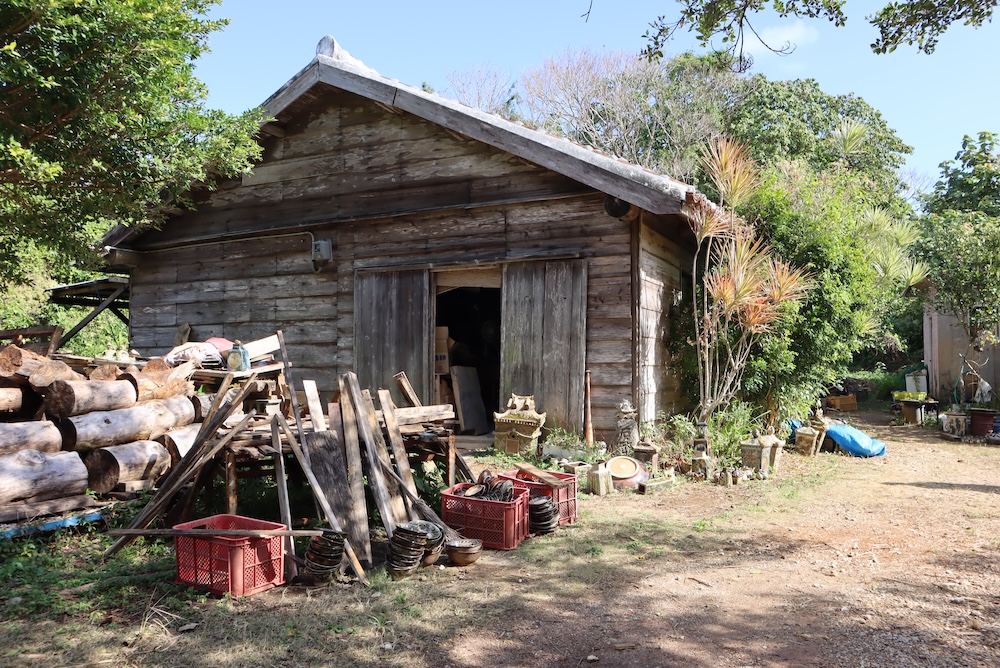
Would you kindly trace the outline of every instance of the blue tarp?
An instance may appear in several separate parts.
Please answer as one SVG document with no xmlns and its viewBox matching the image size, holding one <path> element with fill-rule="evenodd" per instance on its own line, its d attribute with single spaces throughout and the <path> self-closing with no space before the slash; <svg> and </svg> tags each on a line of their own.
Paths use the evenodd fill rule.
<svg viewBox="0 0 1000 668">
<path fill-rule="evenodd" d="M 862 457 L 885 456 L 886 446 L 882 441 L 876 440 L 857 429 L 844 424 L 833 424 L 828 427 L 826 434 L 842 449 L 853 456 Z"/>
</svg>

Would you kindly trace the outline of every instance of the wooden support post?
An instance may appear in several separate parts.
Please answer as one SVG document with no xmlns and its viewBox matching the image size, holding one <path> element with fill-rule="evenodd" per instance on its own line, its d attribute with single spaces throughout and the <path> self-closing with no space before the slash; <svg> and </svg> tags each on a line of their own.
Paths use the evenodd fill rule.
<svg viewBox="0 0 1000 668">
<path fill-rule="evenodd" d="M 456 484 L 456 438 L 453 432 L 447 436 L 447 483 L 449 489 Z"/>
<path fill-rule="evenodd" d="M 277 418 L 273 417 L 270 424 L 272 440 L 272 446 L 275 451 L 275 458 L 274 473 L 276 481 L 279 504 L 279 510 L 282 523 L 291 530 L 291 515 L 281 438 Z M 297 565 L 294 558 L 285 559 L 286 576 L 289 581 L 297 576 Z M 295 557 L 295 549 L 292 537 L 288 536 L 284 542 L 285 552 L 290 557 Z"/>
<path fill-rule="evenodd" d="M 225 471 L 226 506 L 228 514 L 238 514 L 238 490 L 236 464 L 236 455 L 232 450 L 227 448 L 222 453 L 224 461 Z"/>
</svg>

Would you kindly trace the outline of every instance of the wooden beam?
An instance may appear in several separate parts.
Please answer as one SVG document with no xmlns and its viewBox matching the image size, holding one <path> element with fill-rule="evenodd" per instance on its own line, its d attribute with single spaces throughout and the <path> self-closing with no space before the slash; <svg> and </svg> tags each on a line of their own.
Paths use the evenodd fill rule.
<svg viewBox="0 0 1000 668">
<path fill-rule="evenodd" d="M 394 407 L 390 390 L 380 389 L 378 393 L 391 448 L 397 471 L 406 488 L 416 496 L 417 492 L 402 436 L 395 418 Z M 410 519 L 415 520 L 420 519 L 419 514 L 410 506 L 409 511 Z"/>
<path fill-rule="evenodd" d="M 302 381 L 304 391 L 310 416 L 312 422 L 313 430 L 317 432 L 324 432 L 328 429 L 316 381 L 307 379 Z"/>
<path fill-rule="evenodd" d="M 359 553 L 361 560 L 370 567 L 372 563 L 372 555 L 368 525 L 367 505 L 364 488 L 364 476 L 358 431 L 358 424 L 353 405 L 345 385 L 345 379 L 341 376 L 339 383 L 341 394 L 340 411 L 343 423 L 345 451 L 350 493 L 352 502 L 352 521 L 347 530 Z"/>
<path fill-rule="evenodd" d="M 127 285 L 120 285 L 89 314 L 82 319 L 81 321 L 62 337 L 60 344 L 64 344 L 68 342 L 98 315 L 111 305 L 126 289 Z"/>
<path fill-rule="evenodd" d="M 285 537 L 300 536 L 322 536 L 324 531 L 305 529 L 300 530 L 282 529 L 155 529 L 145 528 L 143 529 L 107 529 L 106 534 L 112 536 L 179 536 L 210 537 L 214 536 L 235 537 L 266 537 L 281 536 Z"/>
<path fill-rule="evenodd" d="M 377 450 L 375 438 L 375 431 L 377 424 L 373 429 L 374 415 L 371 420 L 366 419 L 367 411 L 367 405 L 363 396 L 356 374 L 349 372 L 344 376 L 348 399 L 352 405 L 353 412 L 357 419 L 357 425 L 361 440 L 364 444 L 366 449 L 368 465 L 368 481 L 388 538 L 392 537 L 395 524 L 395 515 L 392 507 L 389 493 L 385 478 L 379 465 L 380 459 Z"/>
<path fill-rule="evenodd" d="M 554 488 L 564 488 L 570 486 L 569 482 L 556 478 L 549 473 L 530 464 L 524 463 L 515 463 L 515 468 L 530 475 Z"/>
<path fill-rule="evenodd" d="M 270 424 L 272 445 L 275 451 L 274 458 L 274 475 L 276 480 L 280 518 L 285 527 L 291 530 L 291 514 L 284 457 L 280 433 L 280 427 L 276 418 L 273 416 Z M 295 555 L 294 542 L 289 535 L 284 542 L 285 552 L 292 558 L 285 560 L 286 574 L 289 580 L 297 576 L 297 566 L 294 559 Z"/>
<path fill-rule="evenodd" d="M 393 375 L 403 395 L 411 405 L 413 407 L 418 407 L 422 406 L 422 403 L 417 395 L 408 378 L 404 370 Z"/>
</svg>

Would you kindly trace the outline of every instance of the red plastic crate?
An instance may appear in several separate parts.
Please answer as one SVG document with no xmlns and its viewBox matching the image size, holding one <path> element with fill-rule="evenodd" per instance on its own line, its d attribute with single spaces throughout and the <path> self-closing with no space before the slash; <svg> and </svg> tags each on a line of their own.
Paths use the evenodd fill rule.
<svg viewBox="0 0 1000 668">
<path fill-rule="evenodd" d="M 499 550 L 515 549 L 528 534 L 528 525 L 527 512 L 529 495 L 526 489 L 514 489 L 514 500 L 510 502 L 490 501 L 462 495 L 463 490 L 473 485 L 469 483 L 461 483 L 441 492 L 442 519 L 446 524 L 468 538 L 476 538 L 482 540 L 484 547 Z"/>
<path fill-rule="evenodd" d="M 259 538 L 219 536 L 176 536 L 177 582 L 207 589 L 219 595 L 247 596 L 284 583 L 282 536 Z M 174 529 L 285 529 L 283 524 L 228 514 L 222 514 L 176 525 Z"/>
<path fill-rule="evenodd" d="M 516 488 L 521 487 L 529 490 L 530 498 L 541 496 L 551 496 L 558 505 L 560 516 L 559 525 L 576 522 L 577 518 L 577 491 L 578 487 L 577 478 L 574 474 L 549 471 L 546 472 L 558 479 L 570 483 L 566 488 L 553 488 L 543 482 L 536 480 L 529 474 L 516 469 L 499 474 L 500 478 L 512 480 Z"/>
</svg>

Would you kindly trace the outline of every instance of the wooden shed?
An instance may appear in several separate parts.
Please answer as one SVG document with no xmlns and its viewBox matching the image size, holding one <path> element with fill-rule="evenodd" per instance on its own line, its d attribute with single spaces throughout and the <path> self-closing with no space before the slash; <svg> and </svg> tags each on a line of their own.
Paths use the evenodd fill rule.
<svg viewBox="0 0 1000 668">
<path fill-rule="evenodd" d="M 691 293 L 689 267 L 694 242 L 685 215 L 701 196 L 689 186 L 587 148 L 381 76 L 347 54 L 332 38 L 323 38 L 315 59 L 263 104 L 274 121 L 262 127 L 263 158 L 250 174 L 221 184 L 215 192 L 195 192 L 196 209 L 175 215 L 159 230 L 116 235 L 105 253 L 111 265 L 130 270 L 132 346 L 150 356 L 170 349 L 178 325 L 190 324 L 192 341 L 217 336 L 248 341 L 283 329 L 292 361 L 302 377 L 317 379 L 321 389 L 334 389 L 336 374 L 354 369 L 367 387 L 393 387 L 392 374 L 403 369 L 426 402 L 434 397 L 436 332 L 447 326 L 453 363 L 477 367 L 486 409 L 501 409 L 510 393 L 533 394 L 552 426 L 582 429 L 585 369 L 591 370 L 594 424 L 599 435 L 613 437 L 619 401 L 631 399 L 644 421 L 679 407 L 679 386 L 667 367 L 664 340 L 673 310 Z"/>
</svg>

